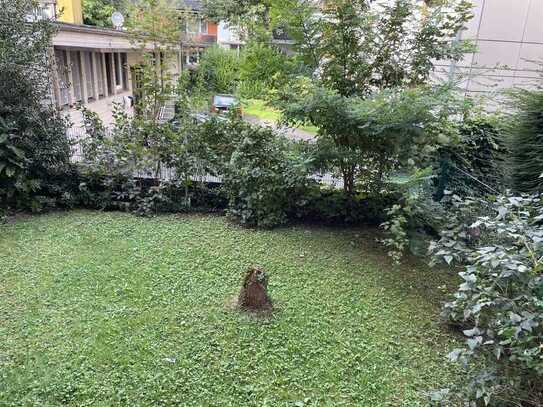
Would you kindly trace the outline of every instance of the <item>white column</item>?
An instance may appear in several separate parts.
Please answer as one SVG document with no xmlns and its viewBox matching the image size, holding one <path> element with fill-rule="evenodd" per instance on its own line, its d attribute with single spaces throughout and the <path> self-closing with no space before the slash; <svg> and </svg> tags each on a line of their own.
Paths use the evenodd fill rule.
<svg viewBox="0 0 543 407">
<path fill-rule="evenodd" d="M 109 92 L 107 80 L 106 60 L 106 54 L 104 53 L 100 53 L 102 54 L 99 54 L 102 60 L 102 79 L 104 97 L 108 97 L 109 96 Z"/>
<path fill-rule="evenodd" d="M 61 97 L 59 79 L 59 69 L 58 62 L 56 58 L 56 53 L 53 47 L 50 47 L 48 50 L 49 55 L 53 69 L 51 80 L 54 102 L 59 109 L 61 106 Z"/>
<path fill-rule="evenodd" d="M 83 104 L 87 104 L 88 102 L 88 93 L 86 77 L 86 61 L 85 54 L 83 51 L 79 51 L 80 68 L 81 80 L 81 103 Z"/>
<path fill-rule="evenodd" d="M 71 107 L 74 103 L 75 98 L 73 84 L 74 86 L 73 74 L 72 67 L 71 54 L 69 50 L 65 50 L 66 57 L 66 61 L 67 67 L 66 65 L 68 80 L 68 102 Z"/>
<path fill-rule="evenodd" d="M 98 56 L 98 54 L 94 52 L 91 52 L 90 56 L 91 56 L 92 71 L 93 77 L 94 87 L 94 98 L 96 102 L 99 98 L 99 88 L 98 73 L 99 65 L 97 60 Z"/>
<path fill-rule="evenodd" d="M 111 53 L 111 71 L 112 85 L 113 89 L 112 90 L 112 94 L 115 95 L 117 94 L 117 90 L 116 73 L 116 58 L 115 53 Z"/>
</svg>

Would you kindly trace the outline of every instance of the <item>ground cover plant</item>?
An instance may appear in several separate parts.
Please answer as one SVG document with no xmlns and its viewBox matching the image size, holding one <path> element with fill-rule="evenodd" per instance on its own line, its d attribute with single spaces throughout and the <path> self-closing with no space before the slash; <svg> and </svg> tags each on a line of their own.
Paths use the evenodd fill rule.
<svg viewBox="0 0 543 407">
<path fill-rule="evenodd" d="M 493 405 L 540 406 L 542 398 L 543 370 L 543 275 L 543 201 L 541 196 L 500 196 L 490 201 L 471 199 L 463 200 L 457 196 L 450 197 L 451 203 L 448 213 L 448 222 L 441 232 L 441 239 L 430 247 L 433 256 L 450 264 L 458 262 L 466 267 L 460 274 L 463 280 L 452 300 L 444 305 L 443 315 L 452 323 L 461 327 L 466 338 L 465 346 L 451 352 L 450 358 L 466 365 L 479 361 L 478 372 L 472 375 L 468 384 L 459 389 L 450 389 L 438 395 L 438 399 L 445 395 L 462 399 L 462 397 Z"/>
<path fill-rule="evenodd" d="M 257 118 L 265 122 L 274 123 L 279 123 L 281 120 L 281 112 L 276 109 L 272 107 L 268 106 L 264 100 L 256 99 L 248 99 L 243 102 L 243 111 L 244 115 L 252 116 Z M 315 135 L 317 134 L 318 128 L 314 126 L 310 125 L 304 125 L 299 127 L 302 130 Z"/>
<path fill-rule="evenodd" d="M 371 232 L 348 229 L 293 227 L 268 231 L 244 229 L 227 222 L 224 217 L 202 216 L 169 216 L 145 218 L 124 213 L 75 211 L 27 218 L 0 227 L 0 405 L 273 405 L 366 405 L 370 406 L 427 405 L 422 390 L 435 388 L 453 380 L 454 371 L 443 362 L 449 348 L 457 345 L 438 323 L 440 289 L 444 277 L 416 263 L 407 263 L 395 272 Z M 240 289 L 244 272 L 250 264 L 261 264 L 270 276 L 269 291 L 276 309 L 270 318 L 257 319 L 232 309 Z"/>
</svg>

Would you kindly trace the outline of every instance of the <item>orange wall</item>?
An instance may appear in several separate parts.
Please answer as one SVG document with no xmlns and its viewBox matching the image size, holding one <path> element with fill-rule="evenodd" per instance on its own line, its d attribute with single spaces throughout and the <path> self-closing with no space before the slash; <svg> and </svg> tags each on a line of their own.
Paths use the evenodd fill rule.
<svg viewBox="0 0 543 407">
<path fill-rule="evenodd" d="M 216 23 L 212 22 L 208 22 L 208 34 L 211 35 L 217 35 L 217 30 L 218 28 Z"/>
</svg>

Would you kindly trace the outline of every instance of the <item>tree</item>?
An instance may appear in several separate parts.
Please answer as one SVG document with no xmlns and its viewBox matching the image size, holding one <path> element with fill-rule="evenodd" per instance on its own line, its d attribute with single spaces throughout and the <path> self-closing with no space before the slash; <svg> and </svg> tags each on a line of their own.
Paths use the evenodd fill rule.
<svg viewBox="0 0 543 407">
<path fill-rule="evenodd" d="M 436 124 L 445 121 L 450 113 L 460 108 L 450 93 L 450 86 L 438 87 L 435 91 L 426 87 L 437 60 L 459 60 L 467 46 L 454 41 L 456 34 L 468 20 L 470 4 L 463 0 L 451 0 L 424 13 L 422 2 L 417 0 L 398 0 L 386 5 L 366 0 L 339 0 L 327 4 L 308 23 L 311 27 L 303 27 L 298 30 L 313 33 L 307 44 L 299 44 L 298 48 L 312 53 L 303 59 L 319 61 L 314 76 L 299 87 L 294 86 L 281 93 L 278 106 L 283 109 L 287 122 L 306 121 L 319 127 L 318 140 L 329 156 L 328 164 L 338 169 L 343 177 L 345 192 L 352 196 L 355 191 L 355 180 L 363 175 L 365 184 L 379 186 L 386 172 L 399 163 L 399 154 L 407 152 L 415 153 L 411 147 L 424 147 L 436 142 Z M 302 6 L 300 12 L 306 12 Z"/>
<path fill-rule="evenodd" d="M 248 38 L 270 34 L 271 26 L 271 9 L 282 0 L 203 0 L 204 11 L 209 18 L 216 21 L 226 21 L 231 25 L 240 27 L 244 35 Z"/>
<path fill-rule="evenodd" d="M 322 169 L 338 173 L 342 178 L 345 193 L 352 197 L 356 190 L 356 180 L 360 182 L 364 192 L 377 193 L 382 189 L 385 176 L 393 169 L 411 162 L 415 158 L 420 162 L 435 150 L 432 144 L 437 144 L 434 128 L 439 128 L 439 123 L 447 121 L 449 117 L 460 112 L 464 104 L 455 95 L 447 84 L 434 88 L 429 86 L 408 89 L 400 88 L 391 88 L 376 92 L 367 97 L 344 96 L 335 90 L 331 90 L 321 86 L 316 86 L 305 79 L 303 84 L 281 94 L 282 100 L 276 103 L 282 108 L 287 122 L 308 121 L 319 128 L 317 143 Z M 447 144 L 449 139 L 442 139 L 441 143 Z"/>
<path fill-rule="evenodd" d="M 84 0 L 82 5 L 83 9 L 83 20 L 85 24 L 98 26 L 101 27 L 112 27 L 111 15 L 116 11 L 126 14 L 127 10 L 125 1 L 121 0 Z"/>
<path fill-rule="evenodd" d="M 510 116 L 510 122 L 507 140 L 510 153 L 508 158 L 508 168 L 512 187 L 518 192 L 539 193 L 543 192 L 543 90 L 526 90 L 518 89 L 511 94 L 514 114 Z"/>
<path fill-rule="evenodd" d="M 244 48 L 241 54 L 240 63 L 240 72 L 241 92 L 244 96 L 252 98 L 265 98 L 270 91 L 275 91 L 282 88 L 290 79 L 303 72 L 304 68 L 297 60 L 286 55 L 271 44 L 254 41 L 250 41 Z"/>
<path fill-rule="evenodd" d="M 179 13 L 165 0 L 140 0 L 131 6 L 129 10 L 129 17 L 127 24 L 131 41 L 140 51 L 143 56 L 143 61 L 135 67 L 140 79 L 136 87 L 137 97 L 136 110 L 146 119 L 157 121 L 159 109 L 175 94 L 174 84 L 170 73 L 174 57 L 179 47 L 181 35 L 179 20 Z"/>
<path fill-rule="evenodd" d="M 237 88 L 239 80 L 239 58 L 235 51 L 216 46 L 207 49 L 200 60 L 197 72 L 197 79 L 200 83 L 204 84 L 207 89 L 217 93 L 234 93 Z"/>
<path fill-rule="evenodd" d="M 55 28 L 52 22 L 46 19 L 37 19 L 32 16 L 38 5 L 34 0 L 0 0 L 0 206 L 6 207 L 39 209 L 47 203 L 52 203 L 64 193 L 58 180 L 69 168 L 70 146 L 66 136 L 66 122 L 50 102 L 51 91 L 49 77 L 53 67 L 51 43 Z"/>
</svg>

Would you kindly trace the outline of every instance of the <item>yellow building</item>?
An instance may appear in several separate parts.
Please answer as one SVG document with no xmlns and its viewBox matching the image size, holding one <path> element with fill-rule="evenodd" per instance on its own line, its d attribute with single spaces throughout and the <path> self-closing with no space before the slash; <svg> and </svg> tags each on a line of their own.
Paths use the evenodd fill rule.
<svg viewBox="0 0 543 407">
<path fill-rule="evenodd" d="M 42 7 L 40 11 L 41 17 L 56 20 L 57 31 L 52 41 L 54 57 L 54 67 L 51 73 L 51 82 L 52 100 L 70 119 L 73 125 L 71 131 L 77 130 L 82 124 L 81 112 L 77 108 L 78 104 L 84 105 L 97 114 L 107 126 L 113 122 L 113 105 L 122 105 L 130 112 L 136 79 L 136 68 L 142 61 L 144 52 L 153 52 L 152 45 L 143 51 L 132 43 L 126 31 L 86 25 L 83 24 L 82 0 L 40 0 Z M 168 68 L 174 81 L 178 78 L 181 68 L 181 47 L 175 51 L 176 56 Z M 156 54 L 157 60 L 161 56 Z"/>
<path fill-rule="evenodd" d="M 82 1 L 80 0 L 57 0 L 57 10 L 60 14 L 58 20 L 62 22 L 74 24 L 83 24 Z"/>
</svg>

